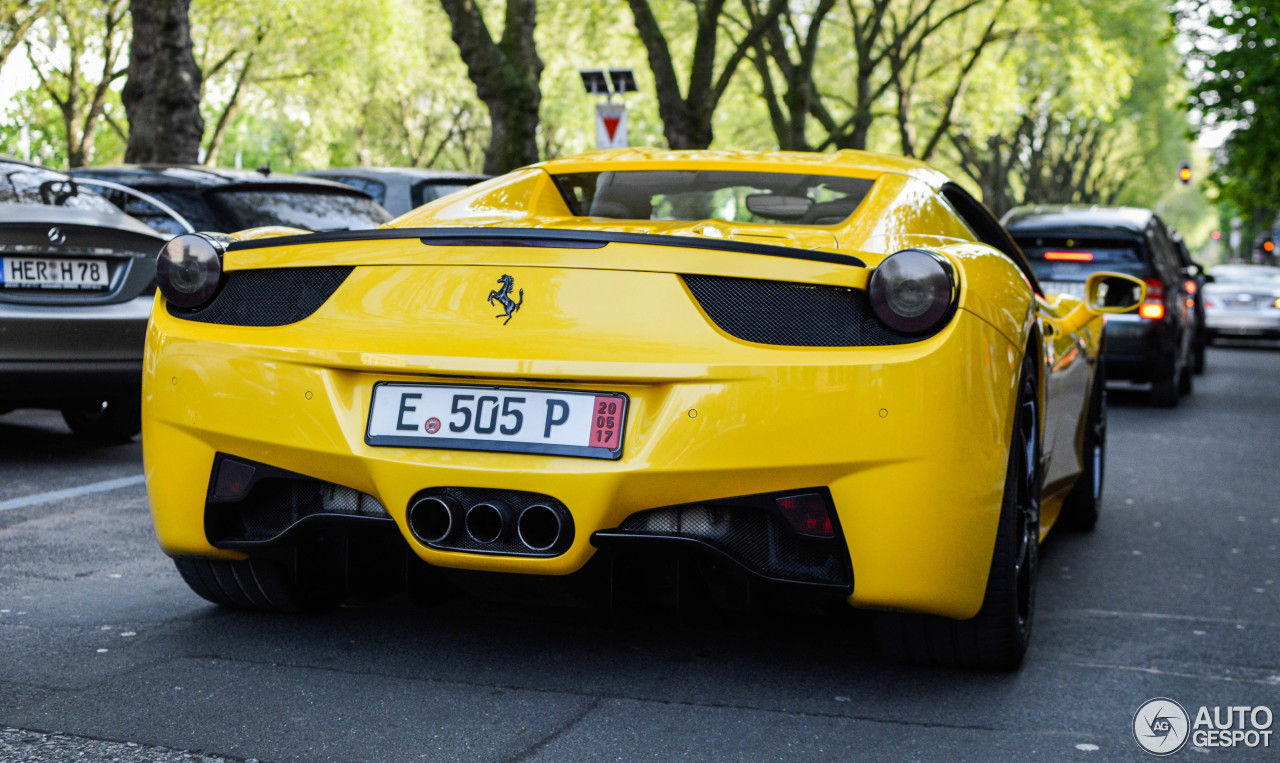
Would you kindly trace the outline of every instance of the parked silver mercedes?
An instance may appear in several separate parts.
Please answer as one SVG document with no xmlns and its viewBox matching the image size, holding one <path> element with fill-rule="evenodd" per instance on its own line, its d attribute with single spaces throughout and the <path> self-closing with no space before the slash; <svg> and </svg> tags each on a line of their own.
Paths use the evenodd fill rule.
<svg viewBox="0 0 1280 763">
<path fill-rule="evenodd" d="M 0 156 L 0 414 L 16 408 L 57 408 L 76 435 L 103 441 L 127 440 L 139 432 L 141 376 L 145 333 L 155 290 L 155 255 L 167 237 L 118 210 L 112 203 L 62 173 Z"/>
<path fill-rule="evenodd" d="M 1206 325 L 1210 340 L 1219 337 L 1280 338 L 1280 268 L 1259 265 L 1236 264 L 1215 266 L 1210 271 L 1214 281 L 1204 286 Z"/>
</svg>

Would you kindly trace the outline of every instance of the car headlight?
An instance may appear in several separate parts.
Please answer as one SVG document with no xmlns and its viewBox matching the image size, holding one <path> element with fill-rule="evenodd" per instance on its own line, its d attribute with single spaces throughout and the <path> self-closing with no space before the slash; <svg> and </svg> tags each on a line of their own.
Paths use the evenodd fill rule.
<svg viewBox="0 0 1280 763">
<path fill-rule="evenodd" d="M 923 334 L 937 329 L 950 315 L 957 293 L 955 275 L 950 263 L 940 255 L 923 249 L 907 249 L 898 252 L 885 259 L 874 271 L 869 282 L 869 294 L 872 308 L 878 319 L 891 329 L 906 334 Z"/>
<path fill-rule="evenodd" d="M 228 238 L 219 234 L 191 233 L 177 236 L 164 245 L 158 256 L 156 271 L 157 287 L 172 305 L 182 308 L 196 308 L 208 302 L 217 291 L 222 275 L 222 260 Z"/>
</svg>

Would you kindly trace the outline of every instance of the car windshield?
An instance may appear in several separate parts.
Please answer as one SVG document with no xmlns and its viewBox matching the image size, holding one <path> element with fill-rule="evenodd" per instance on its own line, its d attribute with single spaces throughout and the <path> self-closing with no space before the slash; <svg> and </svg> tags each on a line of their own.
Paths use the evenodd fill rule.
<svg viewBox="0 0 1280 763">
<path fill-rule="evenodd" d="M 334 192 L 318 187 L 314 189 L 247 188 L 232 187 L 209 192 L 209 198 L 241 229 L 269 226 L 285 226 L 315 231 L 372 229 L 388 221 L 392 218 L 383 208 L 365 196 L 352 193 Z"/>
<path fill-rule="evenodd" d="M 642 220 L 716 220 L 747 223 L 783 223 L 795 225 L 818 226 L 838 224 L 853 214 L 874 183 L 871 179 L 775 172 L 645 170 L 561 174 L 552 176 L 574 216 Z"/>
<path fill-rule="evenodd" d="M 1015 237 L 1040 281 L 1054 281 L 1083 282 L 1092 274 L 1101 271 L 1118 272 L 1141 278 L 1151 275 L 1151 270 L 1136 242 L 1105 240 L 1092 240 Z"/>
<path fill-rule="evenodd" d="M 1217 284 L 1264 285 L 1270 287 L 1280 287 L 1280 268 L 1276 268 L 1260 266 L 1219 266 L 1211 271 Z"/>
<path fill-rule="evenodd" d="M 50 205 L 118 215 L 120 211 L 106 199 L 78 184 L 71 179 L 56 173 L 23 167 L 0 171 L 0 202 Z"/>
</svg>

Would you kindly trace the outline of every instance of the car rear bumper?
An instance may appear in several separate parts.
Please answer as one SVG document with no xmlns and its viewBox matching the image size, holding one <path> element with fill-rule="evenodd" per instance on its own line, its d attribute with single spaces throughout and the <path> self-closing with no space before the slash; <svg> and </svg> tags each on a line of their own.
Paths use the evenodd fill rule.
<svg viewBox="0 0 1280 763">
<path fill-rule="evenodd" d="M 0 303 L 0 395 L 6 402 L 32 405 L 84 398 L 104 399 L 116 395 L 137 395 L 140 387 L 145 336 L 153 298 L 148 296 L 117 304 L 65 307 Z"/>
<path fill-rule="evenodd" d="M 1167 373 L 1170 366 L 1170 359 L 1176 355 L 1175 327 L 1164 322 L 1142 319 L 1136 315 L 1108 316 L 1105 332 L 1105 355 L 1108 379 L 1146 383 L 1161 373 Z"/>
<path fill-rule="evenodd" d="M 1215 335 L 1263 336 L 1280 334 L 1280 310 L 1271 308 L 1265 313 L 1249 313 L 1218 310 L 1206 313 L 1206 328 Z"/>
<path fill-rule="evenodd" d="M 419 359 L 368 353 L 339 364 L 334 354 L 271 347 L 272 329 L 219 329 L 219 335 L 240 341 L 200 341 L 204 328 L 157 311 L 148 340 L 143 419 L 144 460 L 157 536 L 167 554 L 237 558 L 238 552 L 213 546 L 206 533 L 206 509 L 214 461 L 221 453 L 340 485 L 376 497 L 413 551 L 429 564 L 463 569 L 558 575 L 579 571 L 594 554 L 593 533 L 619 529 L 637 511 L 811 487 L 829 491 L 855 581 L 849 599 L 856 606 L 903 609 L 963 618 L 974 616 L 983 599 L 1003 490 L 1021 350 L 987 323 L 962 310 L 941 334 L 920 343 L 890 347 L 764 351 L 742 344 L 744 358 L 777 357 L 776 363 L 563 363 L 454 358 L 430 368 L 414 367 Z M 487 384 L 625 393 L 630 398 L 623 454 L 617 461 L 514 453 L 369 446 L 364 438 L 373 384 L 382 381 Z M 571 545 L 553 557 L 536 557 L 444 551 L 420 543 L 407 527 L 407 507 L 422 490 L 448 488 L 526 491 L 552 497 L 570 511 L 575 531 Z"/>
</svg>

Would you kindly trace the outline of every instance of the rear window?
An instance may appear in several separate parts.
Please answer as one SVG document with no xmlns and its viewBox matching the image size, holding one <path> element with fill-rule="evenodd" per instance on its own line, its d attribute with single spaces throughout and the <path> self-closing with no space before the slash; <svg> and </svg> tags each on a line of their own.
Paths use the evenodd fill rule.
<svg viewBox="0 0 1280 763">
<path fill-rule="evenodd" d="M 6 169 L 0 172 L 0 202 L 57 206 L 109 214 L 118 214 L 119 210 L 110 202 L 88 188 L 75 183 L 73 179 L 35 168 L 20 167 L 16 169 Z"/>
<path fill-rule="evenodd" d="M 820 226 L 840 223 L 854 213 L 874 183 L 871 179 L 804 174 L 738 171 L 693 171 L 653 170 L 560 174 L 553 177 L 573 216 L 643 220 L 714 220 L 749 223 L 783 223 L 795 225 Z"/>
<path fill-rule="evenodd" d="M 1151 268 L 1143 255 L 1140 243 L 1131 241 L 1029 238 L 1016 238 L 1039 281 L 1069 281 L 1083 282 L 1093 273 L 1101 271 L 1118 272 L 1141 278 L 1152 275 Z"/>
<path fill-rule="evenodd" d="M 284 189 L 230 188 L 209 192 L 211 203 L 217 205 L 234 223 L 237 229 L 271 226 L 285 226 L 317 231 L 372 229 L 392 219 L 383 208 L 365 196 L 324 191 Z"/>
</svg>

